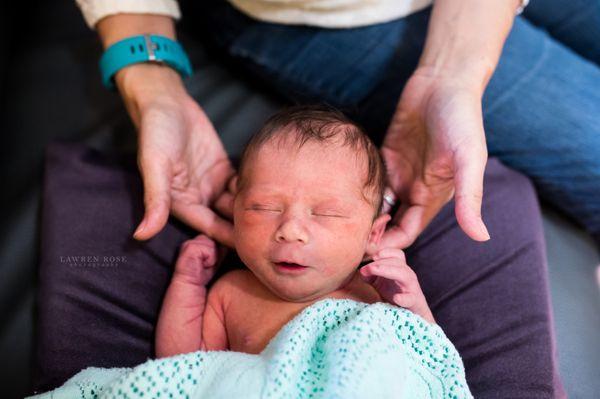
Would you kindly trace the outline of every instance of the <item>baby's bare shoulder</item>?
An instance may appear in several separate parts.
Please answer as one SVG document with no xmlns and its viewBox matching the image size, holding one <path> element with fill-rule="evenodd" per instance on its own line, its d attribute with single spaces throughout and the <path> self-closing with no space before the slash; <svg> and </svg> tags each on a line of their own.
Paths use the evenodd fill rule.
<svg viewBox="0 0 600 399">
<path fill-rule="evenodd" d="M 256 285 L 258 281 L 254 275 L 250 270 L 243 268 L 245 269 L 236 269 L 229 271 L 216 280 L 209 290 L 214 293 L 213 294 L 221 297 L 233 294 L 239 297 L 239 295 L 251 291 Z"/>
<path fill-rule="evenodd" d="M 229 271 L 221 276 L 214 284 L 214 287 L 218 285 L 227 287 L 236 286 L 241 286 L 247 284 L 254 283 L 256 280 L 256 278 L 252 272 L 246 268 L 241 269 L 236 269 Z"/>
<path fill-rule="evenodd" d="M 280 301 L 254 274 L 251 270 L 244 268 L 230 271 L 221 276 L 214 284 L 223 303 L 230 304 L 235 302 L 236 306 L 260 306 L 265 302 L 273 302 Z"/>
</svg>

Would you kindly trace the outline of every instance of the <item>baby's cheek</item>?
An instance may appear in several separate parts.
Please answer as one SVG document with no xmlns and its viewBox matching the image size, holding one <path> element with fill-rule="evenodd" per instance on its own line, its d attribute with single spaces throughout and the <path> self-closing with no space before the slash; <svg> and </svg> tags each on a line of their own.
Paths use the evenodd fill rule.
<svg viewBox="0 0 600 399">
<path fill-rule="evenodd" d="M 366 244 L 366 241 L 368 237 L 369 229 L 366 224 L 359 221 L 347 221 L 342 228 L 344 235 L 348 244 L 353 246 Z"/>
<path fill-rule="evenodd" d="M 353 263 L 360 262 L 364 253 L 366 243 L 365 232 L 360 227 L 358 223 L 349 222 L 341 224 L 328 238 L 326 245 L 324 247 L 332 251 L 334 256 L 339 259 L 340 264 L 347 264 L 351 266 Z"/>
<path fill-rule="evenodd" d="M 255 258 L 259 258 L 265 255 L 271 234 L 270 228 L 267 223 L 256 223 L 249 218 L 244 218 L 238 222 L 237 219 L 234 228 L 234 242 L 237 251 L 243 261 L 254 261 Z"/>
<path fill-rule="evenodd" d="M 235 216 L 234 231 L 235 238 L 240 240 L 260 239 L 266 235 L 268 235 L 271 223 L 260 215 L 245 212 Z"/>
</svg>

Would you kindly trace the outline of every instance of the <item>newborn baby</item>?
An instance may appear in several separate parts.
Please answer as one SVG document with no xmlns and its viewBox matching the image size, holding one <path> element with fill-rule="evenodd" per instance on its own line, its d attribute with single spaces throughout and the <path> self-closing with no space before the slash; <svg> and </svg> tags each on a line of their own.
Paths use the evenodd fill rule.
<svg viewBox="0 0 600 399">
<path fill-rule="evenodd" d="M 293 107 L 278 113 L 250 140 L 243 154 L 234 191 L 233 214 L 235 249 L 247 269 L 228 272 L 216 281 L 207 293 L 206 285 L 214 274 L 219 256 L 216 244 L 204 235 L 184 243 L 162 306 L 156 333 L 156 356 L 162 357 L 202 350 L 226 350 L 259 354 L 281 328 L 305 308 L 324 298 L 345 298 L 367 303 L 386 302 L 408 309 L 433 324 L 433 317 L 413 271 L 407 266 L 402 250 L 390 248 L 377 248 L 390 216 L 380 212 L 385 181 L 385 169 L 377 148 L 360 128 L 338 112 L 316 107 Z M 362 259 L 373 260 L 359 270 Z"/>
</svg>

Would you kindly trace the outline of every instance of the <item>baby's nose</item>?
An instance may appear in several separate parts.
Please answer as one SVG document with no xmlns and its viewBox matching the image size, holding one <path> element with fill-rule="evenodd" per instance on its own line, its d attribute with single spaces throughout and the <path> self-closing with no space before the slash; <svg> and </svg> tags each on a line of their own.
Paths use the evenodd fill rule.
<svg viewBox="0 0 600 399">
<path fill-rule="evenodd" d="M 284 221 L 276 232 L 276 241 L 281 243 L 284 242 L 294 243 L 295 242 L 300 242 L 306 244 L 309 240 L 308 233 L 299 220 L 295 219 L 289 219 L 291 220 Z"/>
</svg>

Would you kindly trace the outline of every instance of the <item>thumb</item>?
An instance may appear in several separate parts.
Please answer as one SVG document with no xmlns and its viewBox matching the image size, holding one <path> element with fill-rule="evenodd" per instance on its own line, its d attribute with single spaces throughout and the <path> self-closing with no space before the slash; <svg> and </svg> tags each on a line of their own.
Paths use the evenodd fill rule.
<svg viewBox="0 0 600 399">
<path fill-rule="evenodd" d="M 367 283 L 372 285 L 375 281 L 377 277 L 369 273 L 368 269 L 364 269 L 366 265 L 360 269 L 358 275 L 359 273 L 360 278 Z"/>
<path fill-rule="evenodd" d="M 487 162 L 487 154 L 485 148 L 479 151 L 457 151 L 456 155 L 455 164 L 456 169 L 455 174 L 456 183 L 455 200 L 455 211 L 458 223 L 462 229 L 468 236 L 477 241 L 486 241 L 491 238 L 481 216 L 481 211 L 483 195 L 483 180 L 486 162 Z"/>
<path fill-rule="evenodd" d="M 170 194 L 171 169 L 168 161 L 159 161 L 158 158 L 141 156 L 139 164 L 143 180 L 144 192 L 144 203 L 145 211 L 143 219 L 134 234 L 134 238 L 138 240 L 146 240 L 151 238 L 159 232 L 166 225 L 169 215 L 171 199 Z"/>
</svg>

